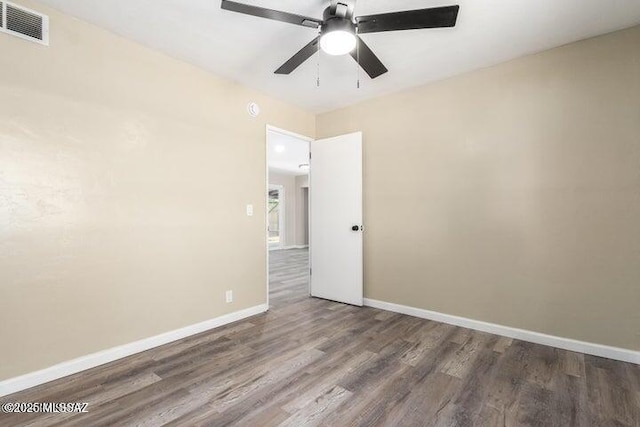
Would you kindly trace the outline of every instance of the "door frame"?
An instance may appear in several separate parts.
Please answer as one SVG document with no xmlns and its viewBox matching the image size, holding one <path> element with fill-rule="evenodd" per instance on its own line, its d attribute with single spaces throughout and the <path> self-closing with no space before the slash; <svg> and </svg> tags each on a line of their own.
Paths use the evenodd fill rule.
<svg viewBox="0 0 640 427">
<path fill-rule="evenodd" d="M 269 256 L 268 229 L 268 212 L 267 208 L 268 204 L 269 190 L 269 161 L 268 140 L 269 132 L 274 132 L 300 139 L 309 143 L 309 150 L 311 142 L 316 139 L 304 135 L 292 132 L 266 123 L 265 134 L 265 186 L 264 184 L 265 191 L 264 195 L 265 199 L 264 220 L 264 231 L 266 259 L 265 269 L 266 277 L 265 283 L 266 293 L 266 299 L 267 309 L 269 309 Z M 308 277 L 308 293 L 310 296 L 310 277 Z M 308 205 L 309 219 L 309 228 L 311 223 L 310 208 Z M 310 203 L 310 196 L 308 199 L 308 203 Z M 307 271 L 307 275 L 309 276 L 309 271 Z M 311 249 L 309 245 L 309 252 Z"/>
<path fill-rule="evenodd" d="M 279 244 L 271 246 L 267 240 L 267 246 L 269 250 L 277 250 L 285 248 L 284 241 L 286 236 L 285 225 L 286 197 L 284 185 L 276 184 L 268 184 L 267 195 L 267 222 L 268 220 L 268 204 L 269 196 L 268 194 L 270 190 L 278 190 L 278 198 L 279 202 L 278 211 L 279 242 Z M 267 223 L 267 237 L 269 234 L 269 223 Z"/>
</svg>

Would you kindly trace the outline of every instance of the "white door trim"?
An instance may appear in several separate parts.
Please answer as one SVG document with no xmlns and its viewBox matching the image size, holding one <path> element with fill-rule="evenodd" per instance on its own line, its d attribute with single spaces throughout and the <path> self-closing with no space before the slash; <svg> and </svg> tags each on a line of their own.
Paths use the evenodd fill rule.
<svg viewBox="0 0 640 427">
<path fill-rule="evenodd" d="M 268 132 L 272 132 L 279 133 L 283 135 L 289 136 L 306 141 L 306 142 L 310 142 L 314 141 L 314 139 L 310 137 L 295 133 L 267 124 L 266 127 L 266 131 Z"/>
</svg>

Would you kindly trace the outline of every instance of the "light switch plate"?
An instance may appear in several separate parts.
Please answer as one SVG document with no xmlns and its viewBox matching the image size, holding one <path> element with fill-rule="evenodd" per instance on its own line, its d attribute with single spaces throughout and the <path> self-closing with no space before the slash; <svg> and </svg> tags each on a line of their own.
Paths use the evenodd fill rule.
<svg viewBox="0 0 640 427">
<path fill-rule="evenodd" d="M 253 216 L 253 205 L 251 204 L 247 204 L 246 207 L 246 215 L 249 216 Z"/>
</svg>

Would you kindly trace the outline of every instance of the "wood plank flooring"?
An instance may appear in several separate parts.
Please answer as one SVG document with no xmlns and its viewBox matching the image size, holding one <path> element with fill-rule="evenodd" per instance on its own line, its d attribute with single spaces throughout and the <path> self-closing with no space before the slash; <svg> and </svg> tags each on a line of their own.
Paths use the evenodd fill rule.
<svg viewBox="0 0 640 427">
<path fill-rule="evenodd" d="M 640 426 L 640 366 L 574 353 L 370 308 L 359 308 L 307 297 L 307 250 L 271 251 L 271 310 L 266 313 L 4 398 L 0 401 L 89 402 L 88 414 L 46 414 L 0 415 L 0 426 L 163 426 L 314 426 Z"/>
</svg>

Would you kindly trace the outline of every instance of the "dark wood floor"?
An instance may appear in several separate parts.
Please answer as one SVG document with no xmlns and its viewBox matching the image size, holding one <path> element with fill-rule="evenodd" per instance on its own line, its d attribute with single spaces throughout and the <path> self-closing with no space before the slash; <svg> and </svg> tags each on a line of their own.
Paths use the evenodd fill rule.
<svg viewBox="0 0 640 427">
<path fill-rule="evenodd" d="M 370 308 L 358 308 L 307 297 L 307 251 L 301 250 L 271 252 L 271 310 L 267 313 L 170 344 L 83 373 L 4 398 L 0 401 L 89 402 L 89 413 L 72 415 L 0 415 L 0 426 L 35 425 L 119 426 L 123 425 L 220 426 L 231 425 L 260 426 L 278 425 L 289 426 L 316 425 L 330 426 L 373 425 L 400 426 L 640 426 L 640 366 L 574 353 Z"/>
</svg>

